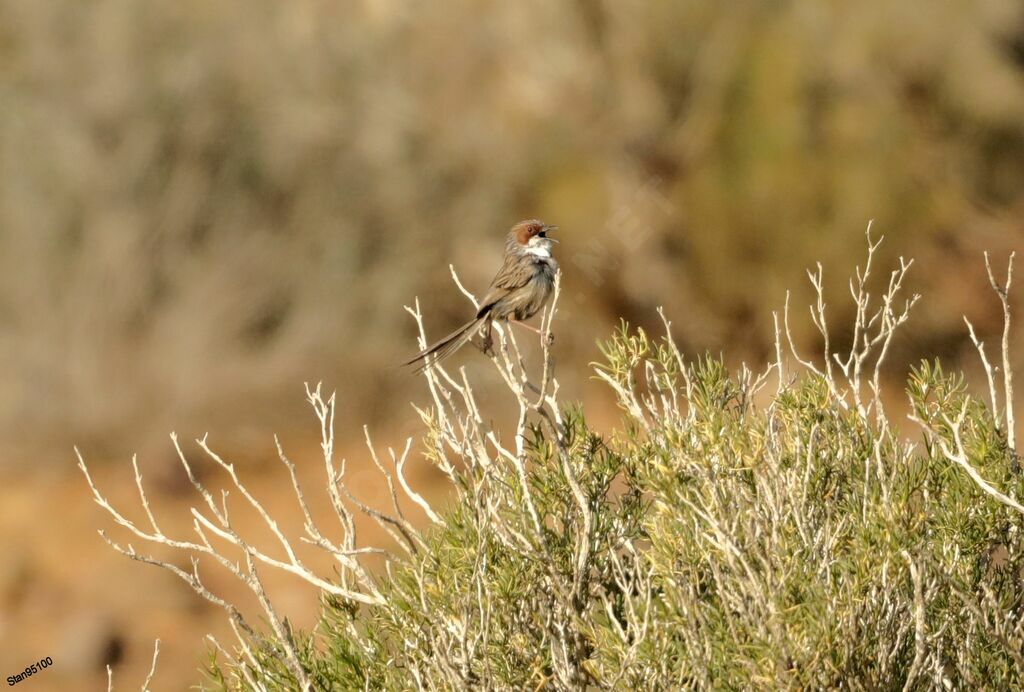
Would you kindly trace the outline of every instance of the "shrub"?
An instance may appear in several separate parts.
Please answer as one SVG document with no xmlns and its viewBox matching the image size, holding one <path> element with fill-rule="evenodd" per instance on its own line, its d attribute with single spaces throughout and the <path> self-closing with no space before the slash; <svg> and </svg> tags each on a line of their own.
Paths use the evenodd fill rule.
<svg viewBox="0 0 1024 692">
<path fill-rule="evenodd" d="M 875 249 L 869 238 L 868 262 L 850 284 L 856 305 L 850 352 L 833 353 L 819 268 L 810 275 L 819 297 L 810 314 L 826 345 L 818 361 L 799 355 L 789 338 L 789 310 L 776 319 L 776 359 L 760 374 L 745 367 L 732 374 L 718 357 L 685 358 L 673 342 L 668 321 L 660 339 L 624 326 L 606 345 L 594 372 L 612 388 L 625 414 L 622 429 L 605 438 L 591 431 L 580 408 L 560 404 L 548 340 L 540 373 L 528 373 L 514 334 L 502 329 L 493 362 L 518 410 L 514 427 L 506 431 L 488 421 L 466 376 L 435 365 L 425 373 L 433 405 L 418 410 L 425 426 L 424 453 L 449 479 L 452 491 L 444 507 L 433 507 L 408 484 L 403 471 L 412 445 L 392 456 L 393 472 L 368 448 L 394 499 L 390 514 L 364 505 L 349 494 L 333 454 L 334 397 L 324 398 L 319 387 L 306 390 L 321 425 L 328 494 L 347 534 L 334 540 L 308 514 L 305 538 L 337 557 L 340 576 L 330 580 L 312 574 L 227 461 L 198 441 L 276 534 L 286 557 L 274 557 L 241 537 L 178 447 L 179 457 L 209 510 L 195 515 L 198 540 L 172 540 L 157 528 L 136 473 L 150 529 L 125 519 L 89 481 L 97 501 L 136 536 L 217 560 L 258 594 L 270 629 L 258 632 L 235 607 L 208 591 L 197 574 L 111 543 L 129 556 L 169 568 L 229 613 L 239 640 L 232 648 L 215 642 L 208 674 L 226 689 L 475 688 L 495 689 L 825 688 L 1019 688 L 1024 670 L 1022 480 L 1016 457 L 1007 329 L 997 369 L 975 337 L 988 379 L 988 403 L 970 393 L 963 377 L 928 361 L 911 368 L 906 389 L 912 420 L 923 434 L 918 442 L 884 410 L 879 381 L 889 346 L 917 300 L 900 298 L 909 263 L 901 260 L 877 299 L 868 291 Z M 288 570 L 322 588 L 322 623 L 313 633 L 294 633 L 264 593 L 259 575 L 263 565 Z M 391 532 L 402 551 L 386 555 L 384 572 L 369 571 L 353 536 L 354 511 L 364 511 Z M 1005 285 L 988 272 L 1008 325 L 1012 256 Z M 210 532 L 238 547 L 244 559 L 238 563 L 210 546 Z M 426 528 L 407 520 L 398 491 L 427 515 Z M 300 502 L 305 502 L 291 463 L 278 447 Z M 552 310 L 544 317 L 543 333 L 550 336 Z M 410 311 L 423 329 L 418 306 Z"/>
</svg>

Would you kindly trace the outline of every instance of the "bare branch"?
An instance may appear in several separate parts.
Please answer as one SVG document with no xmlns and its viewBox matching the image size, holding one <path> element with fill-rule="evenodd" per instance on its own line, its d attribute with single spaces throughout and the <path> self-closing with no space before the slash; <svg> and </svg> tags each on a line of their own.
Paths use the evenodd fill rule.
<svg viewBox="0 0 1024 692">
<path fill-rule="evenodd" d="M 1002 356 L 1006 428 L 1008 443 L 1011 449 L 1016 452 L 1013 380 L 1013 373 L 1010 356 L 1011 310 L 1009 300 L 1009 293 L 1012 283 L 1015 252 L 1011 252 L 1008 261 L 1007 272 L 1005 284 L 1001 285 L 996 280 L 987 251 L 984 255 L 987 272 L 991 287 L 996 293 L 1000 300 L 1003 312 Z"/>
<path fill-rule="evenodd" d="M 904 550 L 901 553 L 908 565 L 913 585 L 914 596 L 913 600 L 914 608 L 915 638 L 915 655 L 907 674 L 905 684 L 903 688 L 904 692 L 908 692 L 913 687 L 913 683 L 916 679 L 923 663 L 926 649 L 926 638 L 925 605 L 923 596 L 922 581 L 917 567 L 909 553 Z"/>
<path fill-rule="evenodd" d="M 160 650 L 160 640 L 159 638 L 154 641 L 154 649 L 151 666 L 146 678 L 143 683 L 141 690 L 141 692 L 149 692 L 150 686 L 155 673 Z"/>
<path fill-rule="evenodd" d="M 997 426 L 1000 426 L 1002 416 L 999 414 L 999 403 L 997 394 L 994 370 L 987 357 L 985 350 L 985 344 L 978 339 L 973 325 L 965 315 L 963 318 L 968 328 L 970 337 L 978 353 L 985 372 L 989 390 L 989 394 L 992 410 L 992 414 Z"/>
</svg>

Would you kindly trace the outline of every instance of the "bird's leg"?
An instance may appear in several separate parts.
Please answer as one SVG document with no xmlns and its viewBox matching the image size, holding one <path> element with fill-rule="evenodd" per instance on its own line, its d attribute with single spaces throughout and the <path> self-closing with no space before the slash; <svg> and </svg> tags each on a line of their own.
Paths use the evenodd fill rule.
<svg viewBox="0 0 1024 692">
<path fill-rule="evenodd" d="M 524 322 L 510 318 L 508 321 L 511 323 L 516 324 L 533 332 L 540 336 L 544 336 L 542 330 Z M 553 343 L 554 339 L 553 333 L 548 333 L 547 340 L 549 345 Z"/>
<path fill-rule="evenodd" d="M 543 334 L 540 329 L 524 322 L 517 320 L 511 319 L 507 320 L 511 323 L 516 324 L 531 331 L 539 335 Z"/>
<path fill-rule="evenodd" d="M 480 331 L 480 342 L 477 344 L 481 351 L 488 356 L 493 355 L 493 351 L 492 324 L 490 319 L 487 319 L 482 327 Z"/>
</svg>

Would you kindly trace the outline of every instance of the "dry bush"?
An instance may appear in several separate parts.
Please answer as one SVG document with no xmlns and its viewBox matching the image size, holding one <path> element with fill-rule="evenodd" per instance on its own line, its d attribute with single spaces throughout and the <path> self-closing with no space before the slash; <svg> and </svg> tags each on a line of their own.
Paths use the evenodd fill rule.
<svg viewBox="0 0 1024 692">
<path fill-rule="evenodd" d="M 383 461 L 367 438 L 369 452 L 391 494 L 388 511 L 366 506 L 345 488 L 345 464 L 333 456 L 335 399 L 310 388 L 308 396 L 321 425 L 326 485 L 342 529 L 317 525 L 307 511 L 304 536 L 286 536 L 246 489 L 233 466 L 200 440 L 203 453 L 262 516 L 279 545 L 257 547 L 233 529 L 226 493 L 218 497 L 198 479 L 180 446 L 178 456 L 206 506 L 193 511 L 196 538 L 164 536 L 153 516 L 136 466 L 136 481 L 149 524 L 134 522 L 108 503 L 81 462 L 96 501 L 136 538 L 193 556 L 190 570 L 111 541 L 122 553 L 171 570 L 229 613 L 238 641 L 212 643 L 209 673 L 215 686 L 227 689 L 677 689 L 681 688 L 884 689 L 1016 688 L 1024 671 L 1022 479 L 1015 450 L 1009 300 L 1013 261 L 1003 282 L 989 269 L 990 281 L 1005 310 L 1006 328 L 996 367 L 979 341 L 989 401 L 970 394 L 963 379 L 927 361 L 911 369 L 906 393 L 922 440 L 915 443 L 883 407 L 879 382 L 893 345 L 918 296 L 902 297 L 910 262 L 904 261 L 877 283 L 877 247 L 869 236 L 868 260 L 849 284 L 855 307 L 853 347 L 840 353 L 832 349 L 820 266 L 809 275 L 819 297 L 810 314 L 826 345 L 819 359 L 801 355 L 792 342 L 789 309 L 775 319 L 776 358 L 759 374 L 745 367 L 733 374 L 716 358 L 685 359 L 669 331 L 659 340 L 625 328 L 607 344 L 594 372 L 613 389 L 626 416 L 620 431 L 605 439 L 590 431 L 580 409 L 560 403 L 548 338 L 539 364 L 525 364 L 515 334 L 503 329 L 492 362 L 519 414 L 505 435 L 482 409 L 464 369 L 454 373 L 436 364 L 425 372 L 432 404 L 419 410 L 425 429 L 424 456 L 449 478 L 452 496 L 441 506 L 429 504 L 405 479 L 412 441 Z M 313 633 L 295 632 L 264 592 L 260 576 L 264 569 L 284 569 L 322 589 L 324 618 Z M 259 597 L 265 629 L 206 588 L 199 573 L 199 558 L 220 563 Z M 372 549 L 357 544 L 352 516 L 361 511 L 376 519 L 396 540 L 379 572 L 364 563 Z M 317 546 L 337 559 L 337 576 L 316 575 L 298 557 L 297 540 Z M 279 448 L 299 503 L 306 505 L 291 462 Z M 554 309 L 545 314 L 543 333 L 550 336 Z"/>
</svg>

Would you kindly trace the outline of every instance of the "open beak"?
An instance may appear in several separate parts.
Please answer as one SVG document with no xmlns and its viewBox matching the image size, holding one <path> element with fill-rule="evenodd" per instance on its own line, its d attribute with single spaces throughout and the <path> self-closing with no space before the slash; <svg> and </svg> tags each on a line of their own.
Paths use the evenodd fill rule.
<svg viewBox="0 0 1024 692">
<path fill-rule="evenodd" d="M 549 232 L 558 230 L 558 226 L 546 226 L 544 230 L 545 232 L 545 237 L 546 237 L 553 242 L 557 243 L 561 242 L 555 238 L 551 238 L 546 235 Z"/>
</svg>

